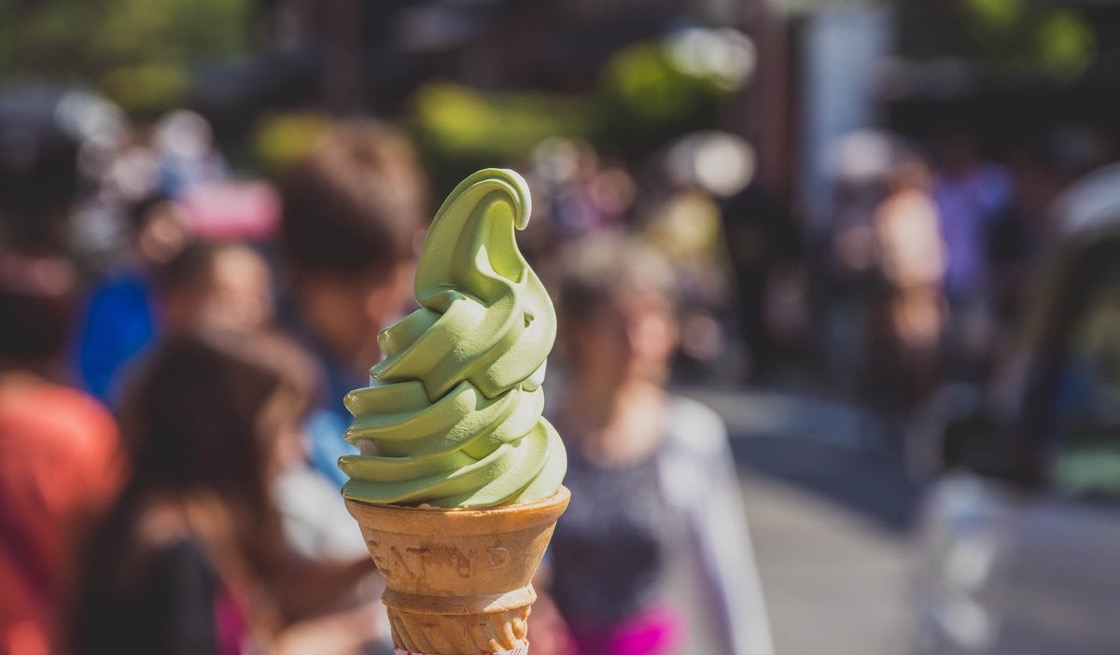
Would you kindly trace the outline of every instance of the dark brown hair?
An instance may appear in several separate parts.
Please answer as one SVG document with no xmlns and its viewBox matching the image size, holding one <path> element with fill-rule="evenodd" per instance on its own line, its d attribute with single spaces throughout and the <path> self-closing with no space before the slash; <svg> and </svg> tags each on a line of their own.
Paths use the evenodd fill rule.
<svg viewBox="0 0 1120 655">
<path fill-rule="evenodd" d="M 269 334 L 244 334 L 214 330 L 197 330 L 170 339 L 158 347 L 127 389 L 121 412 L 122 433 L 133 467 L 131 486 L 186 494 L 201 488 L 253 505 L 253 510 L 265 510 L 272 504 L 267 500 L 263 470 L 268 434 L 262 434 L 259 422 L 268 402 L 280 392 L 297 401 L 292 405 L 293 419 L 309 407 L 316 381 L 314 366 L 302 351 L 282 337 Z"/>
<path fill-rule="evenodd" d="M 372 121 L 341 123 L 330 129 L 309 156 L 289 169 L 280 182 L 283 210 L 280 234 L 281 252 L 290 274 L 297 284 L 307 276 L 326 273 L 342 275 L 369 274 L 385 275 L 401 260 L 412 255 L 417 235 L 427 220 L 427 185 L 408 143 L 390 128 Z"/>
<path fill-rule="evenodd" d="M 276 335 L 205 331 L 194 331 L 175 336 L 160 344 L 127 386 L 121 413 L 121 430 L 132 474 L 118 501 L 86 550 L 82 598 L 96 598 L 98 593 L 128 593 L 142 574 L 144 562 L 161 543 L 145 529 L 145 520 L 160 511 L 184 518 L 174 525 L 204 548 L 219 574 L 253 586 L 275 579 L 284 559 L 279 515 L 270 498 L 268 472 L 269 440 L 276 438 L 276 408 L 289 420 L 298 422 L 311 405 L 319 374 L 312 361 L 294 344 Z M 84 611 L 79 598 L 78 617 Z M 265 613 L 275 615 L 275 607 Z"/>
<path fill-rule="evenodd" d="M 154 268 L 153 274 L 155 290 L 162 295 L 178 291 L 197 292 L 206 287 L 213 270 L 214 262 L 222 248 L 229 244 L 200 241 L 195 241 L 188 244 L 165 263 Z"/>
<path fill-rule="evenodd" d="M 76 300 L 76 276 L 68 261 L 58 256 L 19 255 L 0 251 L 0 329 L 0 364 L 35 368 L 46 364 L 59 355 L 66 345 L 73 320 Z"/>
</svg>

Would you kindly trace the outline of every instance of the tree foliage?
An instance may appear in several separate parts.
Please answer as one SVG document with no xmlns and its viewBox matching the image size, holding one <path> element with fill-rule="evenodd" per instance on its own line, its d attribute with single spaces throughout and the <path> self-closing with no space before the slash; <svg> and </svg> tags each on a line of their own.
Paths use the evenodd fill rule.
<svg viewBox="0 0 1120 655">
<path fill-rule="evenodd" d="M 183 67 L 202 60 L 240 54 L 247 49 L 250 0 L 0 0 L 0 76 L 45 76 L 98 82 L 102 75 L 117 68 L 141 65 L 150 66 Z"/>
<path fill-rule="evenodd" d="M 1078 11 L 1032 0 L 959 0 L 943 3 L 930 3 L 923 0 L 900 0 L 899 5 L 903 16 L 900 43 L 904 55 L 915 57 L 950 56 L 986 62 L 998 68 L 1020 72 L 1029 71 L 1046 73 L 1061 78 L 1073 78 L 1083 72 L 1100 53 L 1095 32 L 1089 20 Z"/>
</svg>

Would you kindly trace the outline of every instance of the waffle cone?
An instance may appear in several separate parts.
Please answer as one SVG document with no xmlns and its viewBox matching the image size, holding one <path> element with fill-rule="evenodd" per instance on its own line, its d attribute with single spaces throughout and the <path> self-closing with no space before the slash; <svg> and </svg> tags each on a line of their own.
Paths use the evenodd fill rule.
<svg viewBox="0 0 1120 655">
<path fill-rule="evenodd" d="M 547 500 L 502 507 L 475 509 L 438 509 L 375 504 L 346 499 L 347 510 L 357 520 L 370 553 L 388 586 L 382 599 L 387 608 L 396 647 L 401 650 L 432 655 L 471 655 L 509 651 L 525 646 L 526 622 L 536 595 L 530 582 L 551 538 L 557 520 L 567 506 L 571 493 L 564 487 Z"/>
</svg>

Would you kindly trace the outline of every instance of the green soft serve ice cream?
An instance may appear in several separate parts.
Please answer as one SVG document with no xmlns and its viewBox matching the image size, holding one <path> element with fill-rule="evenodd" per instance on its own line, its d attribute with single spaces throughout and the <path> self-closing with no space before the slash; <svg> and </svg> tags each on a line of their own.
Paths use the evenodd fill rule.
<svg viewBox="0 0 1120 655">
<path fill-rule="evenodd" d="M 544 369 L 557 332 L 554 309 L 542 283 L 519 252 L 514 231 L 525 227 L 531 211 L 530 198 L 524 179 L 511 170 L 487 169 L 474 174 L 457 186 L 438 211 L 424 244 L 415 280 L 415 295 L 420 308 L 381 332 L 377 338 L 385 359 L 371 369 L 371 385 L 348 393 L 344 402 L 355 418 L 345 437 L 361 454 L 341 457 L 338 465 L 351 478 L 341 492 L 348 498 L 365 502 L 443 507 L 484 507 L 533 501 L 551 497 L 560 487 L 567 466 L 566 452 L 554 428 L 542 417 Z"/>
</svg>

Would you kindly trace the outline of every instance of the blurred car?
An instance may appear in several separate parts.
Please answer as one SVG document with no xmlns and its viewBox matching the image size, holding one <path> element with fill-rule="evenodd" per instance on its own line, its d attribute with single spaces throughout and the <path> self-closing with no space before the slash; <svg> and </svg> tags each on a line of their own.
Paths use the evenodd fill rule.
<svg viewBox="0 0 1120 655">
<path fill-rule="evenodd" d="M 1059 201 L 1059 233 L 1027 301 L 1032 310 L 1017 354 L 990 391 L 959 385 L 947 387 L 909 436 L 909 458 L 913 469 L 936 474 L 920 513 L 917 530 L 916 593 L 919 624 L 917 654 L 1114 655 L 1120 652 L 1120 164 L 1097 170 L 1073 185 Z"/>
</svg>

